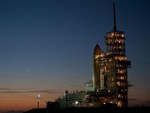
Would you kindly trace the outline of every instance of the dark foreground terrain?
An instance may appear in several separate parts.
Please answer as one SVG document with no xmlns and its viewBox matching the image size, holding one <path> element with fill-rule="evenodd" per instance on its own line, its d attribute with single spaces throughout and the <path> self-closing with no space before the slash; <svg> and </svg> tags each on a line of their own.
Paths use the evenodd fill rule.
<svg viewBox="0 0 150 113">
<path fill-rule="evenodd" d="M 149 113 L 150 111 L 150 107 L 146 107 L 142 106 L 144 107 L 137 107 L 121 108 L 101 108 L 95 107 L 97 108 L 91 107 L 87 108 L 83 107 L 75 107 L 60 109 L 45 109 L 47 108 L 33 109 L 22 113 Z"/>
</svg>

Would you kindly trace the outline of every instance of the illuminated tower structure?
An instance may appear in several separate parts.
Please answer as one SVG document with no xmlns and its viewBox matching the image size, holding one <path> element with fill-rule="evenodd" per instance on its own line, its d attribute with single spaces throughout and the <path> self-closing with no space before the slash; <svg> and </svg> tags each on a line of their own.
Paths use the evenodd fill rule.
<svg viewBox="0 0 150 113">
<path fill-rule="evenodd" d="M 116 26 L 116 21 L 115 8 L 115 4 L 113 4 L 114 12 L 114 24 L 113 31 L 107 32 L 105 38 L 106 47 L 107 51 L 106 50 L 107 64 L 106 70 L 107 82 L 107 89 L 110 94 L 112 94 L 112 98 L 111 102 L 117 104 L 118 107 L 128 107 L 128 82 L 127 69 L 129 65 L 130 67 L 130 61 L 128 60 L 127 59 L 125 52 L 125 35 L 123 31 L 117 31 Z"/>
<path fill-rule="evenodd" d="M 128 61 L 125 52 L 125 33 L 122 31 L 118 31 L 116 28 L 116 21 L 115 8 L 115 4 L 113 4 L 114 20 L 114 26 L 112 31 L 106 33 L 105 39 L 106 49 L 106 53 L 103 52 L 100 48 L 98 44 L 95 46 L 94 50 L 94 54 L 93 58 L 94 66 L 93 86 L 94 92 L 89 97 L 95 98 L 94 101 L 95 99 L 97 103 L 104 104 L 109 103 L 117 105 L 119 107 L 128 107 L 128 86 L 129 86 L 128 82 L 127 69 L 130 65 L 131 64 L 129 60 Z"/>
</svg>

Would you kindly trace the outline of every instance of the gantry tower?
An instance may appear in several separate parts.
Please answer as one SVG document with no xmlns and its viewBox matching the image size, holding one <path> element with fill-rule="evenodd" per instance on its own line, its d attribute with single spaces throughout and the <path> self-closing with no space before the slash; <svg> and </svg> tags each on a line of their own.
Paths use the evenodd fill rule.
<svg viewBox="0 0 150 113">
<path fill-rule="evenodd" d="M 125 52 L 125 33 L 122 31 L 118 31 L 116 27 L 116 18 L 115 9 L 115 5 L 113 2 L 113 8 L 114 20 L 114 24 L 113 31 L 107 32 L 105 38 L 106 47 L 107 51 L 106 54 L 107 52 L 106 58 L 107 56 L 107 69 L 106 73 L 107 79 L 107 90 L 112 94 L 113 94 L 112 102 L 116 103 L 118 107 L 127 107 L 128 105 L 128 78 L 127 69 L 129 65 L 130 67 L 130 61 L 128 60 L 127 59 Z"/>
</svg>

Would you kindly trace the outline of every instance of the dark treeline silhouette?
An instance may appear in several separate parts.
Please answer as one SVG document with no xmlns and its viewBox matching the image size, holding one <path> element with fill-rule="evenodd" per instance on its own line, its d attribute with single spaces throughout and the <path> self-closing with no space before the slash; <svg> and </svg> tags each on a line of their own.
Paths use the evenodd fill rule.
<svg viewBox="0 0 150 113">
<path fill-rule="evenodd" d="M 109 112 L 114 113 L 149 113 L 150 111 L 150 107 L 142 106 L 140 107 L 132 107 L 124 108 L 108 107 L 102 107 L 104 108 L 96 107 L 87 107 L 89 108 L 81 107 L 72 107 L 60 109 L 45 109 L 47 108 L 33 109 L 28 111 L 22 112 L 25 113 L 75 113 L 73 112 L 80 113 L 78 112 L 85 113 L 111 113 Z"/>
</svg>

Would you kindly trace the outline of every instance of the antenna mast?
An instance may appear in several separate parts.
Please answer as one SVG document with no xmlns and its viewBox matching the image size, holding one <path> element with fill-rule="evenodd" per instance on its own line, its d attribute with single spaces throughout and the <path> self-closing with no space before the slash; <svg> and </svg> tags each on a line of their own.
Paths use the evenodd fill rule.
<svg viewBox="0 0 150 113">
<path fill-rule="evenodd" d="M 116 16 L 115 12 L 116 14 L 115 9 L 115 3 L 113 1 L 113 8 L 114 20 L 114 25 L 113 30 L 116 31 Z"/>
<path fill-rule="evenodd" d="M 40 94 L 38 94 L 37 99 L 38 104 L 37 102 L 38 105 L 38 110 L 39 108 L 40 98 Z"/>
</svg>

